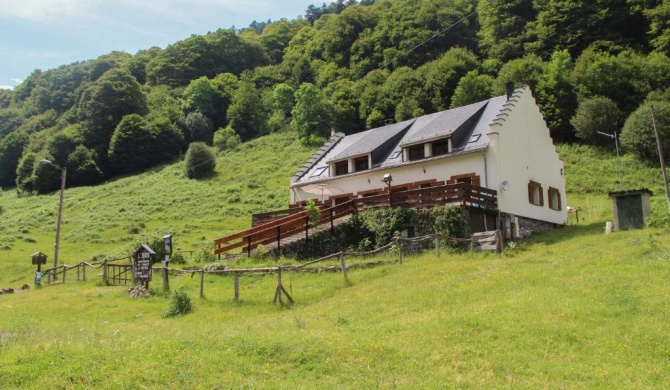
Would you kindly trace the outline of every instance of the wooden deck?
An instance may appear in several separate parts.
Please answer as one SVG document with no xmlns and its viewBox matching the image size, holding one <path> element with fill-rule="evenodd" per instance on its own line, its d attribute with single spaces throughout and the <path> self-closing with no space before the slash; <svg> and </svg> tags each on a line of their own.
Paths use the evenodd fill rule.
<svg viewBox="0 0 670 390">
<path fill-rule="evenodd" d="M 497 192 L 492 190 L 465 183 L 457 183 L 403 191 L 391 192 L 390 197 L 388 192 L 371 196 L 354 198 L 332 207 L 321 205 L 320 218 L 317 226 L 309 227 L 307 211 L 297 207 L 254 215 L 252 228 L 232 235 L 220 238 L 215 240 L 215 254 L 219 255 L 240 248 L 245 252 L 249 254 L 260 245 L 276 243 L 278 248 L 286 238 L 298 235 L 303 235 L 307 238 L 312 230 L 320 226 L 329 225 L 332 230 L 336 220 L 340 219 L 369 208 L 401 207 L 412 208 L 429 208 L 449 204 L 463 205 L 486 210 L 497 210 Z"/>
</svg>

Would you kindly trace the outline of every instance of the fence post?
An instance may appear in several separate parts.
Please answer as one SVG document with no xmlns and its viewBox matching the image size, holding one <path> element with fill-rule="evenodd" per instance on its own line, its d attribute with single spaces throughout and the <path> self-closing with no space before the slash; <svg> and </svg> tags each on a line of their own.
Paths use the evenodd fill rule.
<svg viewBox="0 0 670 390">
<path fill-rule="evenodd" d="M 200 298 L 204 298 L 204 270 L 201 271 L 200 280 Z"/>
<path fill-rule="evenodd" d="M 86 263 L 82 264 L 82 271 L 83 281 L 86 281 L 86 264 L 84 264 Z"/>
<path fill-rule="evenodd" d="M 66 280 L 66 276 L 67 266 L 65 265 L 63 265 L 63 273 L 62 282 L 64 285 Z"/>
<path fill-rule="evenodd" d="M 399 239 L 397 239 L 396 242 L 398 246 L 398 252 L 399 260 L 399 264 L 402 264 L 403 260 L 402 261 L 403 256 L 402 245 L 402 241 Z"/>
<path fill-rule="evenodd" d="M 440 238 L 437 234 L 434 240 L 436 255 L 437 258 L 441 257 L 440 256 Z"/>
<path fill-rule="evenodd" d="M 107 261 L 106 259 L 103 263 L 103 281 L 104 285 L 108 285 L 108 270 Z"/>
<path fill-rule="evenodd" d="M 344 278 L 346 284 L 349 285 L 351 284 L 348 278 L 345 261 L 344 260 L 344 252 L 340 252 L 339 255 L 339 259 L 342 271 Z"/>
<path fill-rule="evenodd" d="M 496 246 L 497 250 L 498 253 L 502 253 L 503 247 L 504 246 L 502 232 L 501 230 L 496 230 L 496 236 L 497 242 Z"/>
<path fill-rule="evenodd" d="M 163 262 L 162 274 L 163 278 L 163 290 L 166 291 L 170 291 L 168 269 L 165 262 Z"/>
<path fill-rule="evenodd" d="M 275 296 L 273 302 L 276 303 L 277 299 L 282 307 L 284 305 L 282 297 L 282 293 L 285 294 L 288 299 L 290 303 L 294 303 L 294 301 L 290 295 L 288 293 L 283 286 L 282 282 L 281 273 L 281 267 L 277 267 L 278 275 L 278 284 L 276 290 Z"/>
<path fill-rule="evenodd" d="M 234 274 L 234 301 L 237 302 L 239 301 L 239 274 L 240 273 L 236 272 Z"/>
</svg>

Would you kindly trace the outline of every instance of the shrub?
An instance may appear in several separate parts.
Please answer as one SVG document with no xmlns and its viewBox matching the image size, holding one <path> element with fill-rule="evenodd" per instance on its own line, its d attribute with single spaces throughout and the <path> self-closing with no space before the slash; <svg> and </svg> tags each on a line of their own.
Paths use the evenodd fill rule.
<svg viewBox="0 0 670 390">
<path fill-rule="evenodd" d="M 445 236 L 455 238 L 467 238 L 469 235 L 469 220 L 467 210 L 464 208 L 456 206 L 442 206 L 431 209 L 434 220 L 434 231 Z"/>
<path fill-rule="evenodd" d="M 193 312 L 193 306 L 190 298 L 185 292 L 182 287 L 172 293 L 170 305 L 167 311 L 163 315 L 164 318 L 181 316 Z"/>
<path fill-rule="evenodd" d="M 241 144 L 241 138 L 234 131 L 229 125 L 228 127 L 219 129 L 215 132 L 214 137 L 213 144 L 217 147 L 219 151 L 232 150 Z"/>
<path fill-rule="evenodd" d="M 190 144 L 185 157 L 185 173 L 188 178 L 193 179 L 203 178 L 209 176 L 214 172 L 216 165 L 215 155 L 209 147 L 205 143 L 199 142 L 195 142 Z"/>
<path fill-rule="evenodd" d="M 199 251 L 195 253 L 194 259 L 196 263 L 205 263 L 212 262 L 216 260 L 216 256 L 214 254 L 213 249 L 209 246 L 203 246 Z"/>
<path fill-rule="evenodd" d="M 399 232 L 407 228 L 415 213 L 413 210 L 400 207 L 395 208 L 379 209 L 369 209 L 364 211 L 360 214 L 364 227 L 374 234 L 376 247 L 378 248 L 386 244 Z"/>
<path fill-rule="evenodd" d="M 308 222 L 310 227 L 314 227 L 317 226 L 320 220 L 320 211 L 318 207 L 313 199 L 308 199 L 305 206 L 305 210 L 308 216 Z"/>
<path fill-rule="evenodd" d="M 179 264 L 179 265 L 187 263 L 182 253 L 180 252 L 173 252 L 171 256 L 170 263 L 173 264 Z"/>
</svg>

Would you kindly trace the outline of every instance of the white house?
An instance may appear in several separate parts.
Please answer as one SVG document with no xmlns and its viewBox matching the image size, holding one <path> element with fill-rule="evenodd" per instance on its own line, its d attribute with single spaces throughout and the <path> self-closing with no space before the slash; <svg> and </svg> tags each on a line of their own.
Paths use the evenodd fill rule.
<svg viewBox="0 0 670 390">
<path fill-rule="evenodd" d="M 291 204 L 297 205 L 311 198 L 329 204 L 376 194 L 407 191 L 432 186 L 447 186 L 464 182 L 487 189 L 497 198 L 496 210 L 488 210 L 489 219 L 484 219 L 483 225 L 496 224 L 509 237 L 524 236 L 533 231 L 566 224 L 567 216 L 563 164 L 556 151 L 548 129 L 529 87 L 525 86 L 517 89 L 509 88 L 506 95 L 458 108 L 432 114 L 346 136 L 340 133 L 334 135 L 291 179 Z M 494 226 L 481 226 L 490 230 Z"/>
</svg>

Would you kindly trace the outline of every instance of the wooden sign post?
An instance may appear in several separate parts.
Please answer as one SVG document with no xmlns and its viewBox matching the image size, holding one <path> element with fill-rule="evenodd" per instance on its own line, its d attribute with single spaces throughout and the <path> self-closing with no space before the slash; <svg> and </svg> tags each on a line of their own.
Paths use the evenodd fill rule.
<svg viewBox="0 0 670 390">
<path fill-rule="evenodd" d="M 142 284 L 145 288 L 149 289 L 149 282 L 151 281 L 152 273 L 152 268 L 151 266 L 156 254 L 148 245 L 141 245 L 136 251 L 133 256 L 133 271 L 134 279 Z"/>
</svg>

